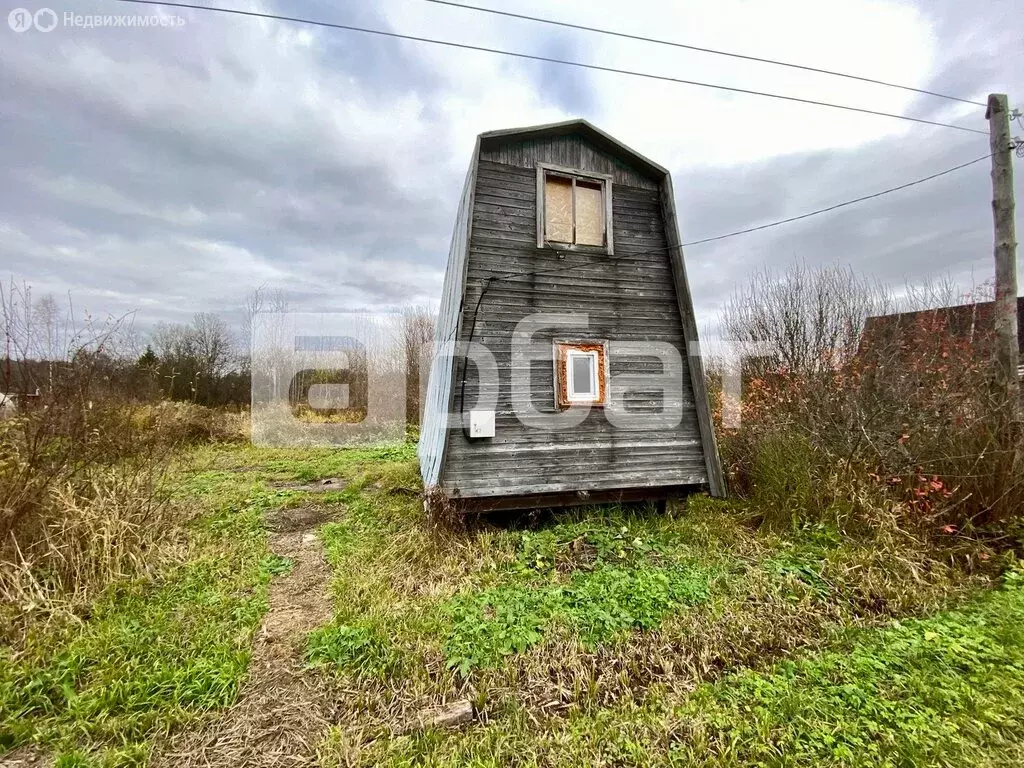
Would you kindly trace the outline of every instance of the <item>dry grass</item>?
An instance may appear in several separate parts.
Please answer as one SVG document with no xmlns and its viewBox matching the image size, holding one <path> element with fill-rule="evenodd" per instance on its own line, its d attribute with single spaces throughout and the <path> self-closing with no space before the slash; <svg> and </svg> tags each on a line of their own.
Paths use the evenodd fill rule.
<svg viewBox="0 0 1024 768">
<path fill-rule="evenodd" d="M 170 482 L 175 460 L 183 448 L 201 441 L 238 439 L 239 417 L 184 404 L 124 405 L 67 402 L 21 416 L 0 424 L 0 575 L 0 615 L 4 619 L 0 637 L 14 643 L 38 620 L 72 620 L 110 584 L 155 572 L 183 553 L 183 526 L 195 512 L 189 504 L 173 498 Z"/>
<path fill-rule="evenodd" d="M 586 745 L 603 728 L 656 752 L 671 749 L 664 712 L 651 710 L 652 700 L 687 701 L 703 685 L 754 669 L 768 674 L 779 661 L 815 657 L 858 630 L 890 628 L 894 621 L 942 612 L 990 586 L 1004 563 L 1000 555 L 973 541 L 943 551 L 889 523 L 865 536 L 846 536 L 825 523 L 779 528 L 763 524 L 766 511 L 755 504 L 721 503 L 700 496 L 672 506 L 666 516 L 644 509 L 599 508 L 490 524 L 483 520 L 456 532 L 437 525 L 422 509 L 411 448 L 398 446 L 367 451 L 291 451 L 238 446 L 204 450 L 203 470 L 183 485 L 217 511 L 197 525 L 231 532 L 207 568 L 229 559 L 232 536 L 269 585 L 268 608 L 249 604 L 240 643 L 253 651 L 239 691 L 227 686 L 190 708 L 189 718 L 210 707 L 225 707 L 165 739 L 166 728 L 189 719 L 146 698 L 156 716 L 124 739 L 154 739 L 154 764 L 162 766 L 446 764 L 536 763 L 634 764 Z M 202 578 L 165 609 L 169 616 L 200 609 L 227 617 L 256 589 L 231 564 Z M 459 731 L 436 731 L 417 728 L 425 711 L 460 699 L 473 703 L 476 721 Z M 178 689 L 190 690 L 205 664 L 198 648 Z M 102 731 L 80 745 L 83 750 L 107 749 L 115 735 Z M 213 584 L 228 579 L 211 610 L 205 607 Z M 320 491 L 323 478 L 339 478 L 331 491 Z M 202 687 L 216 686 L 220 667 Z M 479 651 L 460 669 L 466 650 Z M 261 549 L 267 536 L 273 557 Z"/>
<path fill-rule="evenodd" d="M 766 669 L 780 660 L 824 648 L 849 629 L 886 626 L 895 619 L 930 614 L 956 604 L 991 583 L 991 569 L 971 574 L 960 557 L 954 565 L 944 564 L 928 544 L 889 526 L 865 538 L 844 539 L 833 529 L 779 532 L 757 527 L 760 511 L 702 501 L 676 510 L 674 518 L 594 510 L 540 522 L 536 534 L 559 530 L 591 515 L 598 536 L 628 524 L 630 535 L 666 544 L 653 563 L 665 565 L 678 558 L 709 570 L 710 594 L 706 601 L 670 612 L 654 630 L 628 632 L 596 645 L 559 619 L 544 629 L 540 641 L 493 664 L 476 667 L 466 676 L 451 668 L 448 645 L 455 631 L 447 610 L 453 601 L 496 590 L 498 597 L 589 578 L 595 568 L 593 544 L 572 530 L 546 571 L 537 572 L 522 548 L 525 532 L 478 525 L 462 533 L 447 533 L 419 510 L 417 501 L 394 491 L 406 481 L 393 474 L 383 481 L 372 472 L 349 488 L 351 513 L 343 526 L 327 533 L 328 551 L 336 571 L 335 591 L 339 601 L 334 624 L 360 633 L 358 646 L 336 645 L 332 667 L 339 680 L 339 725 L 326 748 L 330 764 L 355 765 L 404 732 L 423 710 L 457 699 L 471 699 L 482 723 L 497 722 L 518 711 L 539 723 L 645 699 L 654 688 L 684 695 L 699 685 L 744 668 Z M 973 555 L 991 556 L 974 544 Z"/>
<path fill-rule="evenodd" d="M 51 487 L 45 500 L 46 517 L 24 546 L 12 535 L 7 548 L 7 564 L 0 571 L 0 614 L 6 619 L 2 639 L 17 644 L 27 630 L 41 621 L 67 620 L 86 608 L 106 586 L 125 579 L 154 573 L 184 553 L 184 541 L 180 526 L 192 514 L 188 505 L 173 503 L 161 487 L 165 466 L 147 472 L 121 471 L 114 469 L 92 473 L 86 482 L 69 482 Z"/>
</svg>

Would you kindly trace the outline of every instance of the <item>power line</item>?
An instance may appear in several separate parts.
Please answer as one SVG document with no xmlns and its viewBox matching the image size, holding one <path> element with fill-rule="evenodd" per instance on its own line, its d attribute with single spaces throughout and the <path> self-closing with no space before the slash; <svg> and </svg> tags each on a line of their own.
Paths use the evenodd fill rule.
<svg viewBox="0 0 1024 768">
<path fill-rule="evenodd" d="M 992 153 L 916 180 L 800 215 L 776 221 L 755 227 L 744 229 L 713 237 L 686 242 L 679 245 L 644 251 L 629 255 L 640 256 L 666 252 L 674 249 L 707 243 L 767 229 L 815 216 L 916 186 L 987 160 L 992 157 Z M 484 296 L 494 282 L 512 282 L 542 275 L 559 274 L 584 267 L 607 262 L 607 256 L 602 256 L 571 265 L 520 273 L 509 273 L 485 278 L 471 317 L 472 322 L 469 340 L 471 343 L 475 328 L 477 315 Z M 457 324 L 446 341 L 450 341 L 459 328 Z"/>
<path fill-rule="evenodd" d="M 363 33 L 404 40 L 488 53 L 535 61 L 550 63 L 674 83 L 814 105 L 858 113 L 886 117 L 984 135 L 988 135 L 987 131 L 893 113 L 790 96 L 697 81 L 657 74 L 630 70 L 468 44 L 363 27 L 253 11 L 217 7 L 198 4 L 160 0 L 117 0 L 121 2 L 143 5 L 162 6 L 215 12 L 248 17 L 270 19 Z"/>
<path fill-rule="evenodd" d="M 747 228 L 712 237 L 685 242 L 680 245 L 640 252 L 630 255 L 639 256 L 660 253 L 675 249 L 708 243 L 767 229 L 830 212 L 838 209 L 900 191 L 925 183 L 987 160 L 992 157 L 992 153 L 916 180 L 796 216 L 774 221 L 760 226 Z M 570 266 L 523 273 L 510 273 L 490 278 L 492 280 L 505 281 L 547 274 L 556 274 L 562 271 L 583 267 L 598 263 L 606 262 L 607 257 L 593 259 Z"/>
<path fill-rule="evenodd" d="M 876 198 L 930 181 L 986 160 L 992 157 L 991 153 L 970 161 L 920 179 L 874 193 L 800 215 L 776 221 L 763 225 L 708 238 L 683 243 L 681 247 L 703 244 L 778 226 L 836 210 L 851 205 Z"/>
<path fill-rule="evenodd" d="M 987 107 L 984 103 L 949 95 L 857 75 L 776 60 L 698 46 L 568 22 L 455 2 L 451 0 L 425 0 L 432 3 L 496 15 L 513 18 L 633 40 L 767 64 L 844 78 L 941 98 L 982 107 Z"/>
</svg>

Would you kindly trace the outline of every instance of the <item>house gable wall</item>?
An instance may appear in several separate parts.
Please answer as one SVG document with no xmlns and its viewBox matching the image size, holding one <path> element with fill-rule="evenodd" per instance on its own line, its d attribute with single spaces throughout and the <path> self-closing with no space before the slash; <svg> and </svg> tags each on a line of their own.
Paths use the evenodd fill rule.
<svg viewBox="0 0 1024 768">
<path fill-rule="evenodd" d="M 523 168 L 534 169 L 539 162 L 612 176 L 614 184 L 655 191 L 659 189 L 659 180 L 625 163 L 613 155 L 594 146 L 577 133 L 559 136 L 548 136 L 518 141 L 498 141 L 492 140 L 482 143 L 480 160 Z"/>
<path fill-rule="evenodd" d="M 698 424 L 682 320 L 674 283 L 661 197 L 663 184 L 574 134 L 507 143 L 482 142 L 474 183 L 474 198 L 459 340 L 465 342 L 472 328 L 473 341 L 489 347 L 499 368 L 495 438 L 476 441 L 466 439 L 456 421 L 450 426 L 439 485 L 453 497 L 474 497 L 707 484 L 708 472 Z M 674 428 L 631 432 L 613 427 L 603 409 L 592 409 L 581 425 L 557 432 L 527 427 L 514 414 L 511 387 L 511 336 L 517 323 L 533 313 L 587 313 L 588 326 L 547 328 L 534 336 L 535 341 L 549 344 L 556 338 L 588 338 L 615 341 L 658 341 L 675 347 L 682 361 L 682 388 L 675 397 L 683 412 L 682 421 Z M 536 165 L 540 161 L 613 176 L 614 257 L 537 249 Z M 529 401 L 539 412 L 556 413 L 553 364 L 550 358 L 533 362 Z M 648 357 L 610 354 L 610 378 L 633 372 L 659 373 L 662 364 Z M 625 397 L 629 410 L 657 412 L 663 404 L 649 394 L 634 392 Z M 453 414 L 462 413 L 463 361 L 456 362 L 452 396 Z M 476 399 L 478 374 L 471 364 L 466 373 L 465 395 L 470 407 Z M 487 278 L 523 274 L 520 280 L 491 280 L 477 311 L 477 303 Z"/>
</svg>

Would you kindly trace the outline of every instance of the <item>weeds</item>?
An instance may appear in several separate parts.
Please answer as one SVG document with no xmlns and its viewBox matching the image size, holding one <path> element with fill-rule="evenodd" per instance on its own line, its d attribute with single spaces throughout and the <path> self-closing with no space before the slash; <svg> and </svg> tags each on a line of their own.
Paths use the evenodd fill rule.
<svg viewBox="0 0 1024 768">
<path fill-rule="evenodd" d="M 434 731 L 382 740 L 360 747 L 349 744 L 346 753 L 351 764 L 374 765 L 491 766 L 495 765 L 552 766 L 599 765 L 700 766 L 820 765 L 825 766 L 913 765 L 975 766 L 1019 764 L 1024 726 L 1024 649 L 1022 592 L 1011 588 L 992 594 L 959 611 L 923 620 L 907 621 L 847 638 L 841 649 L 781 663 L 762 672 L 742 672 L 687 692 L 656 686 L 641 700 L 628 698 L 598 709 L 576 708 L 562 718 L 543 717 L 526 702 L 511 704 L 501 717 L 479 727 L 452 733 Z"/>
<path fill-rule="evenodd" d="M 307 649 L 307 657 L 313 664 L 327 664 L 352 671 L 359 675 L 374 678 L 383 678 L 396 669 L 395 652 L 391 645 L 373 626 L 365 624 L 352 626 L 334 624 L 317 630 L 310 634 Z"/>
<path fill-rule="evenodd" d="M 1014 764 L 1020 761 L 1024 722 L 1024 593 L 1013 587 L 965 610 L 920 621 L 903 622 L 854 646 L 849 652 L 831 652 L 805 661 L 784 663 L 767 675 L 745 674 L 701 689 L 674 714 L 676 731 L 684 735 L 672 749 L 683 765 L 758 764 L 783 757 L 793 764 L 840 765 L 919 764 L 976 765 L 981 754 L 989 764 Z"/>
<path fill-rule="evenodd" d="M 896 524 L 901 529 L 939 541 L 951 531 L 1002 537 L 1018 518 L 1024 494 L 1019 467 L 1021 436 L 1013 427 L 1015 409 L 993 387 L 993 319 L 991 302 L 935 309 L 934 305 L 964 297 L 945 291 L 910 292 L 910 299 L 924 300 L 923 311 L 890 315 L 896 306 L 886 292 L 848 270 L 829 266 L 816 271 L 796 264 L 781 275 L 757 274 L 730 303 L 723 318 L 729 336 L 748 357 L 739 373 L 743 382 L 740 423 L 720 430 L 732 488 L 757 500 L 769 521 L 785 525 L 793 518 L 833 522 L 847 531 Z"/>
<path fill-rule="evenodd" d="M 82 764 L 82 755 L 120 744 L 138 752 L 153 737 L 210 710 L 231 704 L 246 670 L 251 637 L 266 607 L 266 583 L 285 563 L 267 556 L 261 516 L 273 498 L 265 492 L 254 493 L 249 483 L 236 480 L 233 488 L 203 500 L 208 513 L 188 541 L 188 562 L 172 564 L 147 577 L 114 583 L 84 609 L 76 622 L 34 626 L 19 647 L 0 648 L 0 749 L 31 742 L 55 747 L 66 765 Z M 211 485 L 201 474 L 177 492 L 186 497 Z"/>
<path fill-rule="evenodd" d="M 66 618 L 93 600 L 107 586 L 123 579 L 147 576 L 181 554 L 182 528 L 194 512 L 187 503 L 173 500 L 167 481 L 176 455 L 193 439 L 207 439 L 220 421 L 211 411 L 181 404 L 161 406 L 98 406 L 77 415 L 73 405 L 51 408 L 0 423 L 0 563 L 0 616 L 3 620 L 0 639 L 16 643 L 34 621 Z"/>
<path fill-rule="evenodd" d="M 549 626 L 559 623 L 577 634 L 586 648 L 609 642 L 633 629 L 652 630 L 675 608 L 708 600 L 709 575 L 698 567 L 657 568 L 646 566 L 630 569 L 602 565 L 589 572 L 576 573 L 567 584 L 526 585 L 514 584 L 459 596 L 443 607 L 442 611 L 451 624 L 444 647 L 447 664 L 465 676 L 474 668 L 495 664 L 506 656 L 523 652 L 540 642 Z"/>
<path fill-rule="evenodd" d="M 109 590 L 75 623 L 35 633 L 23 651 L 6 651 L 0 698 L 5 744 L 41 743 L 56 748 L 66 761 L 141 761 L 169 730 L 233 702 L 245 671 L 252 634 L 266 605 L 265 584 L 291 567 L 288 559 L 267 554 L 263 532 L 285 509 L 308 505 L 310 495 L 278 484 L 342 477 L 343 489 L 315 495 L 336 512 L 318 531 L 333 572 L 334 618 L 309 634 L 304 654 L 316 684 L 331 692 L 335 729 L 320 749 L 322 765 L 664 764 L 765 762 L 779 730 L 795 726 L 779 714 L 749 738 L 739 716 L 751 705 L 813 722 L 823 702 L 758 701 L 791 666 L 851 655 L 850 649 L 885 646 L 889 632 L 937 632 L 943 643 L 963 644 L 1001 618 L 990 616 L 957 635 L 920 624 L 939 619 L 1006 572 L 1002 601 L 1021 579 L 1016 562 L 973 545 L 946 562 L 937 561 L 929 543 L 890 526 L 856 537 L 827 522 L 756 525 L 768 516 L 760 502 L 724 502 L 697 496 L 665 516 L 642 508 L 593 507 L 526 521 L 522 528 L 478 524 L 456 535 L 431 527 L 415 494 L 416 466 L 407 448 L 340 451 L 271 450 L 240 446 L 201 448 L 192 455 L 199 468 L 175 482 L 174 504 L 197 500 L 204 510 L 190 525 L 188 561 Z M 465 731 L 408 733 L 422 710 L 456 698 L 470 698 L 481 722 Z M 912 711 L 918 695 L 911 692 L 879 727 L 898 734 L 899 718 Z M 865 675 L 862 687 L 892 684 L 866 661 L 849 676 Z M 881 658 L 897 682 L 909 669 Z M 1004 758 L 994 734 L 980 748 Z M 987 651 L 966 663 L 984 666 L 996 657 Z M 810 691 L 818 678 L 797 667 Z M 746 676 L 764 681 L 742 688 Z M 1013 702 L 1013 689 L 998 689 Z"/>
<path fill-rule="evenodd" d="M 756 526 L 767 514 L 759 503 L 724 502 L 697 496 L 675 514 L 659 515 L 643 509 L 597 508 L 565 512 L 530 523 L 522 530 L 477 525 L 458 535 L 445 536 L 426 521 L 416 499 L 395 491 L 407 482 L 398 466 L 373 468 L 345 490 L 346 518 L 323 529 L 338 598 L 335 623 L 311 636 L 309 656 L 348 692 L 339 703 L 346 726 L 325 745 L 327 763 L 451 761 L 530 764 L 519 757 L 540 750 L 549 727 L 560 741 L 577 718 L 603 717 L 623 741 L 607 754 L 582 751 L 581 763 L 609 762 L 608 754 L 629 755 L 651 734 L 618 707 L 660 694 L 682 697 L 704 682 L 720 679 L 743 669 L 768 670 L 774 662 L 839 643 L 852 629 L 885 626 L 895 619 L 947 610 L 989 583 L 996 566 L 973 574 L 934 560 L 926 543 L 888 526 L 869 535 L 851 536 L 826 523 Z M 409 737 L 412 751 L 389 751 L 388 744 L 419 711 L 456 696 L 472 698 L 486 726 L 471 753 L 459 751 L 460 737 L 437 734 Z"/>
</svg>

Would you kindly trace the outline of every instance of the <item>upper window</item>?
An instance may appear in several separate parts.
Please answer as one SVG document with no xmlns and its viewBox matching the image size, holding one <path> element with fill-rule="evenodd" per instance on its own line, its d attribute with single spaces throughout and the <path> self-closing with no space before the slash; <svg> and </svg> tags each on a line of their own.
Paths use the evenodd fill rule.
<svg viewBox="0 0 1024 768">
<path fill-rule="evenodd" d="M 605 404 L 607 395 L 606 351 L 605 342 L 579 342 L 557 341 L 555 345 L 555 354 L 557 401 L 558 406 L 562 408 L 585 404 L 601 406 Z"/>
<path fill-rule="evenodd" d="M 549 245 L 568 248 L 583 247 L 604 249 L 612 254 L 611 209 L 611 177 L 584 174 L 546 165 L 538 165 L 538 247 Z"/>
</svg>

